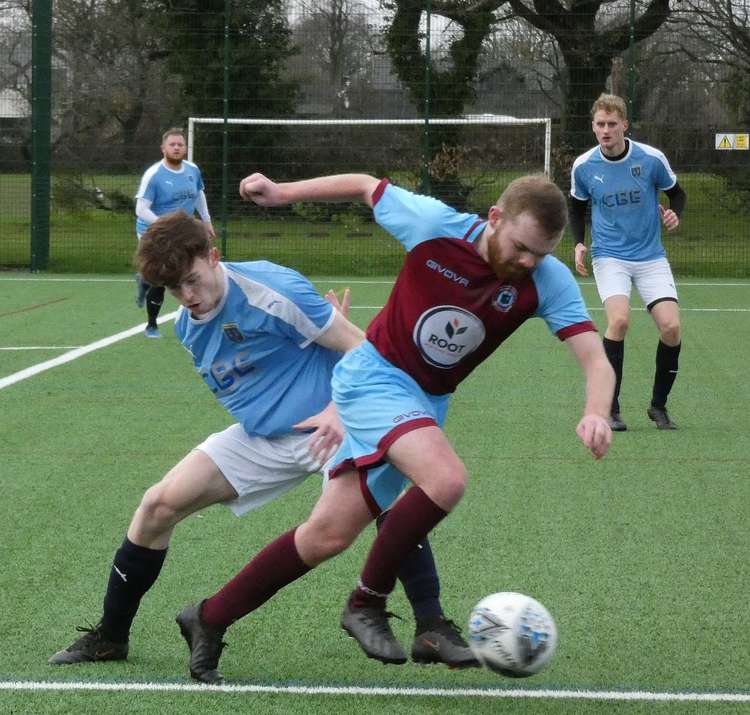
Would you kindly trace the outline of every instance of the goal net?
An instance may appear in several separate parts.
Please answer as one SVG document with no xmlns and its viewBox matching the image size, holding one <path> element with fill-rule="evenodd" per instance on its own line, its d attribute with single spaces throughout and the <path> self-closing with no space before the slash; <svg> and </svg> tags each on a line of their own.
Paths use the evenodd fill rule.
<svg viewBox="0 0 750 715">
<path fill-rule="evenodd" d="M 300 205 L 269 211 L 240 204 L 237 188 L 239 179 L 257 170 L 280 182 L 331 174 L 360 172 L 390 179 L 403 187 L 436 196 L 459 210 L 485 214 L 511 180 L 526 173 L 551 173 L 551 118 L 522 118 L 484 113 L 454 118 L 416 119 L 316 119 L 232 118 L 192 117 L 188 120 L 188 159 L 199 164 L 205 177 L 213 215 L 217 215 L 216 199 L 220 185 L 226 200 L 229 219 L 245 223 L 242 230 L 231 230 L 227 252 L 232 260 L 261 255 L 310 273 L 374 270 L 380 265 L 388 272 L 398 265 L 399 253 L 395 242 L 380 240 L 387 249 L 381 249 L 366 237 L 381 237 L 366 207 L 349 204 Z M 351 251 L 351 267 L 341 263 L 347 250 Z M 318 251 L 318 261 L 308 261 L 311 253 Z"/>
<path fill-rule="evenodd" d="M 294 119 L 268 118 L 228 118 L 225 123 L 232 128 L 259 128 L 285 130 L 284 134 L 292 133 L 305 138 L 295 143 L 301 153 L 311 149 L 321 140 L 328 144 L 333 155 L 334 148 L 359 154 L 363 146 L 380 150 L 370 160 L 379 162 L 384 155 L 391 155 L 400 164 L 404 163 L 403 149 L 405 144 L 412 149 L 408 153 L 418 165 L 439 163 L 441 150 L 458 157 L 455 161 L 466 164 L 465 169 L 476 168 L 477 163 L 486 165 L 495 162 L 496 170 L 515 169 L 542 171 L 549 176 L 551 169 L 551 118 L 519 118 L 505 115 L 481 114 L 455 118 L 413 119 Z M 225 119 L 213 117 L 190 117 L 188 121 L 188 160 L 194 161 L 198 128 L 202 125 L 223 127 Z M 451 144 L 443 142 L 439 150 L 425 157 L 425 131 L 438 139 L 449 137 L 453 140 Z M 385 145 L 371 146 L 384 137 L 388 137 Z M 242 133 L 234 131 L 232 136 L 242 142 Z M 305 165 L 304 155 L 295 158 L 301 164 Z M 483 158 L 482 162 L 475 161 L 480 154 Z"/>
</svg>

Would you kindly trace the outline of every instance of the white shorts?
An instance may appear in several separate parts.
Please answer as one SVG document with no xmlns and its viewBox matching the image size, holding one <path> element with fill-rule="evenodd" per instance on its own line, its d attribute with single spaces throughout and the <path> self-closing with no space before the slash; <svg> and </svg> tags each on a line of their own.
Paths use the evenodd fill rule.
<svg viewBox="0 0 750 715">
<path fill-rule="evenodd" d="M 603 257 L 592 260 L 594 275 L 598 292 L 603 303 L 610 297 L 620 294 L 629 298 L 631 294 L 631 286 L 634 285 L 648 310 L 656 303 L 662 300 L 678 300 L 675 282 L 667 258 L 662 258 L 652 261 L 627 261 L 610 257 Z"/>
<path fill-rule="evenodd" d="M 211 459 L 238 494 L 237 498 L 224 503 L 238 516 L 259 507 L 285 493 L 302 482 L 310 475 L 322 471 L 322 465 L 308 453 L 309 433 L 291 434 L 276 438 L 267 438 L 255 435 L 248 435 L 239 424 L 235 424 L 222 431 L 211 435 L 196 447 Z"/>
</svg>

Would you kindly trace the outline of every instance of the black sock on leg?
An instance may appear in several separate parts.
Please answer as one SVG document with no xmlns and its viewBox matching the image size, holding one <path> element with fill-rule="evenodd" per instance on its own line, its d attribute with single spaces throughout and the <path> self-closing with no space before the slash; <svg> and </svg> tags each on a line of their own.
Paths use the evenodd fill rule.
<svg viewBox="0 0 750 715">
<path fill-rule="evenodd" d="M 157 579 L 168 550 L 156 550 L 136 545 L 126 538 L 115 554 L 110 574 L 103 607 L 102 630 L 107 639 L 117 642 L 128 642 L 130 628 L 137 612 L 141 599 Z"/>
<path fill-rule="evenodd" d="M 616 413 L 620 412 L 619 400 L 620 388 L 622 379 L 624 356 L 624 340 L 618 341 L 603 337 L 603 346 L 608 359 L 615 373 L 616 380 L 611 412 Z"/>
<path fill-rule="evenodd" d="M 148 326 L 156 328 L 157 326 L 157 319 L 164 301 L 165 291 L 165 287 L 150 286 L 146 295 L 146 305 Z"/>
<path fill-rule="evenodd" d="M 681 343 L 675 346 L 670 346 L 664 343 L 660 340 L 657 348 L 656 357 L 656 366 L 652 396 L 651 406 L 663 409 L 665 408 L 667 399 L 678 373 L 679 356 L 681 348 Z"/>
<path fill-rule="evenodd" d="M 403 562 L 398 574 L 398 578 L 402 585 L 412 608 L 417 623 L 432 620 L 442 616 L 443 612 L 440 602 L 440 584 L 432 551 L 428 540 L 424 539 L 417 548 L 411 551 Z M 389 512 L 384 512 L 375 520 L 378 528 L 387 517 Z"/>
</svg>

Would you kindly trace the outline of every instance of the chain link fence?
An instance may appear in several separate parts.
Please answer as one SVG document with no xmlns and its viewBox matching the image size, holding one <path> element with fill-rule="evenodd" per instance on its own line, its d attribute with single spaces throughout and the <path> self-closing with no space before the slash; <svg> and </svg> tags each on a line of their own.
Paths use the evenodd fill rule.
<svg viewBox="0 0 750 715">
<path fill-rule="evenodd" d="M 265 210 L 239 202 L 237 187 L 241 177 L 258 170 L 279 181 L 356 170 L 386 176 L 408 187 L 429 192 L 462 209 L 485 212 L 509 181 L 520 174 L 547 170 L 567 194 L 573 158 L 594 144 L 588 109 L 602 90 L 621 94 L 629 104 L 632 137 L 664 151 L 689 198 L 678 234 L 664 238 L 674 271 L 681 276 L 749 277 L 750 151 L 750 38 L 747 0 L 634 0 L 630 2 L 572 1 L 551 15 L 540 15 L 527 0 L 464 2 L 332 0 L 309 1 L 151 0 L 147 2 L 58 0 L 51 6 L 52 34 L 45 51 L 34 29 L 34 15 L 47 1 L 0 0 L 0 268 L 111 272 L 129 271 L 135 243 L 134 196 L 143 170 L 160 159 L 161 132 L 171 126 L 191 127 L 192 157 L 203 172 L 210 209 L 225 256 L 232 260 L 267 258 L 316 275 L 389 274 L 400 265 L 401 249 L 372 223 L 370 213 L 354 205 L 307 206 Z M 46 51 L 51 82 L 49 118 L 39 111 L 40 97 L 31 90 L 34 70 L 41 76 Z M 39 192 L 39 136 L 50 135 L 49 198 Z M 570 265 L 573 242 L 566 236 L 557 254 Z M 46 241 L 47 255 L 33 253 L 40 240 Z M 266 119 L 264 124 L 237 124 L 238 119 Z"/>
</svg>

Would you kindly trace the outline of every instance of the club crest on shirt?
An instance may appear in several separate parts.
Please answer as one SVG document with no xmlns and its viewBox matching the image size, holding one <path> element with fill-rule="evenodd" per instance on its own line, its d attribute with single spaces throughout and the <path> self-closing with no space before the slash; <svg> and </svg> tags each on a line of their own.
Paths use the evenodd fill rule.
<svg viewBox="0 0 750 715">
<path fill-rule="evenodd" d="M 497 295 L 493 302 L 494 307 L 501 312 L 508 312 L 514 304 L 518 296 L 518 292 L 516 288 L 510 285 L 501 286 Z"/>
<path fill-rule="evenodd" d="M 633 177 L 639 177 L 641 174 L 641 166 L 639 165 L 633 165 L 635 166 L 631 166 L 630 170 Z"/>
<path fill-rule="evenodd" d="M 240 330 L 237 323 L 228 323 L 221 326 L 225 336 L 231 341 L 237 343 L 241 343 L 245 341 L 245 337 Z"/>
</svg>

